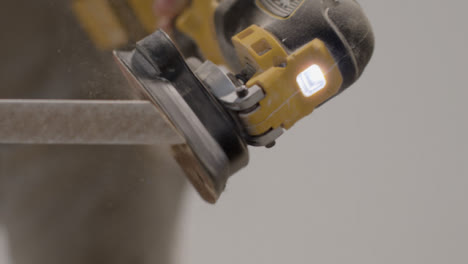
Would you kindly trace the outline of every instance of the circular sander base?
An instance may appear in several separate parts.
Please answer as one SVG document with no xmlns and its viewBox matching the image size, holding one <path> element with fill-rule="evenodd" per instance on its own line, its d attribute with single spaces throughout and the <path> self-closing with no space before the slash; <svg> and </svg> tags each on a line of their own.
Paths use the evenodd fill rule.
<svg viewBox="0 0 468 264">
<path fill-rule="evenodd" d="M 163 31 L 158 31 L 137 43 L 136 50 L 129 52 L 115 52 L 116 61 L 133 87 L 151 101 L 164 114 L 177 130 L 186 139 L 186 144 L 172 146 L 173 155 L 199 193 L 207 202 L 215 203 L 225 188 L 228 177 L 247 165 L 249 159 L 247 146 L 235 122 L 230 114 L 198 79 L 189 67 L 182 56 L 168 36 Z"/>
</svg>

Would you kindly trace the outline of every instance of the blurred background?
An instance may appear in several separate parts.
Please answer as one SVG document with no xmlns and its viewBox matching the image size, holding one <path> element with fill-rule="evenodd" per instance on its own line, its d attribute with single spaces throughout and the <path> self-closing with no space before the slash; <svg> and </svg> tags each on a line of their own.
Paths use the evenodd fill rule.
<svg viewBox="0 0 468 264">
<path fill-rule="evenodd" d="M 8 251 L 7 239 L 5 231 L 2 229 L 0 229 L 0 263 L 2 264 L 6 264 L 10 263 Z"/>
<path fill-rule="evenodd" d="M 167 248 L 176 264 L 193 263 L 225 264 L 256 263 L 382 264 L 387 263 L 413 264 L 468 263 L 468 112 L 466 80 L 468 35 L 466 27 L 468 20 L 465 14 L 468 4 L 462 1 L 405 0 L 383 1 L 359 0 L 373 25 L 377 43 L 375 54 L 363 76 L 353 87 L 301 122 L 281 138 L 273 149 L 251 149 L 251 161 L 249 167 L 232 177 L 225 193 L 216 206 L 209 205 L 202 201 L 190 186 L 185 187 L 174 222 L 174 239 L 167 239 Z M 0 240 L 0 264 L 9 264 L 6 243 Z"/>
</svg>

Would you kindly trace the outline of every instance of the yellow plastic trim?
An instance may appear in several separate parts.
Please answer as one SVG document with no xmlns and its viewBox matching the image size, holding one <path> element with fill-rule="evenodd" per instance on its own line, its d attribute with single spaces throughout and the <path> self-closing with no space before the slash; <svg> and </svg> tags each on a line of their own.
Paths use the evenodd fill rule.
<svg viewBox="0 0 468 264">
<path fill-rule="evenodd" d="M 257 74 L 267 70 L 274 66 L 278 66 L 286 62 L 288 55 L 284 49 L 270 33 L 263 29 L 255 25 L 253 25 L 233 37 L 232 40 L 236 51 L 240 60 L 244 67 L 253 68 Z"/>
<path fill-rule="evenodd" d="M 214 19 L 215 10 L 218 5 L 219 0 L 192 0 L 190 6 L 186 8 L 184 12 L 177 18 L 176 25 L 177 29 L 189 36 L 196 42 L 202 53 L 205 58 L 217 64 L 225 64 L 223 57 L 216 38 Z"/>
<path fill-rule="evenodd" d="M 248 81 L 247 86 L 260 85 L 267 96 L 260 102 L 260 106 L 252 113 L 240 115 L 248 133 L 255 136 L 264 134 L 270 130 L 282 127 L 289 130 L 297 121 L 311 113 L 314 109 L 337 93 L 342 85 L 343 78 L 336 63 L 322 40 L 315 39 L 293 53 L 289 55 L 275 37 L 265 30 L 257 26 L 253 25 L 234 37 L 233 42 L 244 67 L 254 69 L 256 73 L 253 78 Z M 310 97 L 305 97 L 300 90 L 296 80 L 298 75 L 313 64 L 318 65 L 324 73 L 327 83 L 324 88 Z"/>
<path fill-rule="evenodd" d="M 129 5 L 133 9 L 135 14 L 138 18 L 140 22 L 148 33 L 154 32 L 157 28 L 157 19 L 153 11 L 153 6 L 154 0 L 128 0 Z"/>
<path fill-rule="evenodd" d="M 117 16 L 116 16 L 107 0 L 75 0 L 73 3 L 73 10 L 84 28 L 88 33 L 90 37 L 98 48 L 103 49 L 110 49 L 124 45 L 128 42 L 128 36 L 124 28 L 121 24 Z"/>
</svg>

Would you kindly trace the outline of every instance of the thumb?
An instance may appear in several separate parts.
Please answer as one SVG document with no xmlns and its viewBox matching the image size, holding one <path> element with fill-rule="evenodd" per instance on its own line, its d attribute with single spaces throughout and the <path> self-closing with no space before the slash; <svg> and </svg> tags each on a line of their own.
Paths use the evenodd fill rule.
<svg viewBox="0 0 468 264">
<path fill-rule="evenodd" d="M 159 27 L 167 31 L 169 31 L 172 29 L 174 20 L 180 12 L 182 12 L 188 1 L 186 0 L 155 0 L 154 5 L 154 12 L 158 19 Z"/>
</svg>

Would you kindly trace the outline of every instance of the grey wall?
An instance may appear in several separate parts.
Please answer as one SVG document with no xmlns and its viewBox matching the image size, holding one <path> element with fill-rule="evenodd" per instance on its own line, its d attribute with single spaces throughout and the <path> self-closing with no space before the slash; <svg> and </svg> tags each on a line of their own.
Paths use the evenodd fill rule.
<svg viewBox="0 0 468 264">
<path fill-rule="evenodd" d="M 9 249 L 7 243 L 6 235 L 4 230 L 2 229 L 4 228 L 0 228 L 0 264 L 8 264 L 9 262 L 9 252 L 8 254 Z"/>
<path fill-rule="evenodd" d="M 225 194 L 217 206 L 205 205 L 192 190 L 187 194 L 184 214 L 179 223 L 178 246 L 174 253 L 178 255 L 179 263 L 232 264 L 278 263 L 357 264 L 413 264 L 468 263 L 468 123 L 468 88 L 466 83 L 468 54 L 468 21 L 466 12 L 468 5 L 465 1 L 405 0 L 382 1 L 360 0 L 375 29 L 377 43 L 375 56 L 361 80 L 349 90 L 300 123 L 279 140 L 277 147 L 271 150 L 253 149 L 251 165 L 232 179 Z"/>
</svg>

